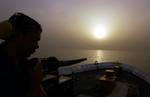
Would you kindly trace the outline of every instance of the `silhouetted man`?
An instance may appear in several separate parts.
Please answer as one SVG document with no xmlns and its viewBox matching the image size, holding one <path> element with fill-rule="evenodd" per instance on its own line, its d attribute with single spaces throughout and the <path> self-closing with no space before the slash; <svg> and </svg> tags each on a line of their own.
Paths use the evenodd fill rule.
<svg viewBox="0 0 150 97">
<path fill-rule="evenodd" d="M 7 20 L 1 23 L 0 24 L 0 38 L 4 40 L 4 42 L 0 44 L 0 97 L 46 97 L 42 88 L 41 83 L 43 75 L 42 72 L 42 68 L 40 64 L 30 64 L 28 60 L 26 59 L 32 54 L 33 54 L 38 47 L 38 42 L 40 39 L 40 35 L 42 31 L 41 25 L 33 19 L 26 15 L 22 13 L 16 13 L 13 15 Z M 34 68 L 30 66 L 31 65 L 35 65 Z"/>
</svg>

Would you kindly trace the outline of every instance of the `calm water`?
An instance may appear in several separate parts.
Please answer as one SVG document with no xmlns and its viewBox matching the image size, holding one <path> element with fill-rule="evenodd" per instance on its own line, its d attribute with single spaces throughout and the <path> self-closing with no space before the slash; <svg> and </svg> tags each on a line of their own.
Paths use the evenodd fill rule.
<svg viewBox="0 0 150 97">
<path fill-rule="evenodd" d="M 49 52 L 39 51 L 36 52 L 33 56 L 41 57 L 45 57 L 54 56 L 58 58 L 60 60 L 66 60 L 80 58 L 87 58 L 87 61 L 81 63 L 79 64 L 94 63 L 96 61 L 100 62 L 113 61 L 121 62 L 133 65 L 134 66 L 141 70 L 146 72 L 150 74 L 150 55 L 146 52 L 140 52 L 134 51 L 136 52 L 130 51 L 118 51 L 102 50 L 87 50 L 71 49 L 49 49 Z"/>
</svg>

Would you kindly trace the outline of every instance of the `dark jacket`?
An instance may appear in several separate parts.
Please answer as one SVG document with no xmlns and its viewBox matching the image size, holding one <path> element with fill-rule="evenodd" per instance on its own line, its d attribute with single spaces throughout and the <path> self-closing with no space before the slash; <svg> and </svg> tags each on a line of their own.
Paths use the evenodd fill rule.
<svg viewBox="0 0 150 97">
<path fill-rule="evenodd" d="M 4 49 L 5 44 L 3 43 L 1 44 L 0 45 L 0 97 L 25 97 L 30 85 L 29 80 L 28 71 L 27 73 L 27 68 L 25 67 L 26 63 L 27 62 L 19 62 L 19 64 L 14 64 L 12 60 L 9 58 Z"/>
</svg>

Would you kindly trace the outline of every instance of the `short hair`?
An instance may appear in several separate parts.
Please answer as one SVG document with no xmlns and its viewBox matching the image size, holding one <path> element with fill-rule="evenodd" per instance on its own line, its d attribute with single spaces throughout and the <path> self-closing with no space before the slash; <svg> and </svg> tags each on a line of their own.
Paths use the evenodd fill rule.
<svg viewBox="0 0 150 97">
<path fill-rule="evenodd" d="M 31 32 L 41 31 L 42 33 L 42 28 L 40 24 L 36 21 L 30 17 L 22 13 L 18 12 L 14 14 L 9 18 L 8 22 L 12 25 L 13 31 L 13 33 L 11 34 L 24 33 L 25 34 Z"/>
</svg>

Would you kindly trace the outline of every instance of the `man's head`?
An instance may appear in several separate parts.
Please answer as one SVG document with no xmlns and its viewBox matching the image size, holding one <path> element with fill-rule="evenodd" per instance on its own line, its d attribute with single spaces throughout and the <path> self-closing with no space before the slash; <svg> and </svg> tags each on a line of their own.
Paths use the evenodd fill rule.
<svg viewBox="0 0 150 97">
<path fill-rule="evenodd" d="M 13 42 L 16 48 L 16 53 L 18 57 L 28 57 L 33 53 L 34 53 L 37 48 L 38 48 L 38 42 L 40 39 L 40 35 L 42 31 L 41 25 L 33 19 L 26 15 L 21 13 L 16 13 L 10 17 L 8 21 L 12 26 L 12 28 L 13 28 L 11 33 L 9 34 L 11 34 L 7 40 L 6 38 L 6 42 L 14 41 Z"/>
</svg>

